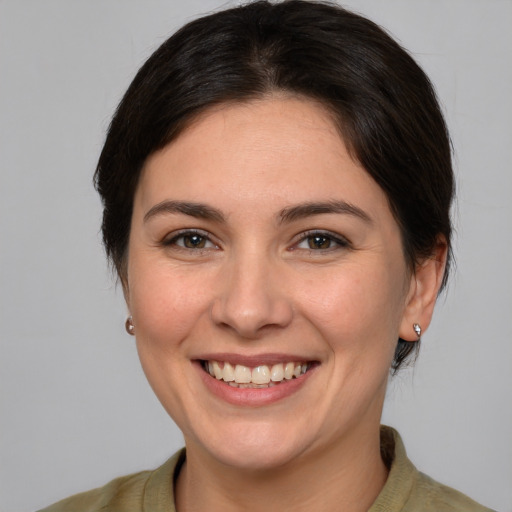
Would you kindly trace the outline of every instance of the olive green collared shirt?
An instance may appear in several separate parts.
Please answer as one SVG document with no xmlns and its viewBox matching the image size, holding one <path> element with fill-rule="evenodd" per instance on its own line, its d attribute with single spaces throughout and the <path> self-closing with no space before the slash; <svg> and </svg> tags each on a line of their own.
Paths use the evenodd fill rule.
<svg viewBox="0 0 512 512">
<path fill-rule="evenodd" d="M 408 458 L 402 441 L 398 433 L 389 427 L 381 427 L 381 449 L 384 460 L 390 464 L 390 470 L 386 484 L 368 512 L 492 512 L 454 489 L 444 486 L 417 470 Z M 174 499 L 173 484 L 185 459 L 185 450 L 183 449 L 154 471 L 145 471 L 115 479 L 103 487 L 72 496 L 40 511 L 41 512 L 176 512 Z"/>
</svg>

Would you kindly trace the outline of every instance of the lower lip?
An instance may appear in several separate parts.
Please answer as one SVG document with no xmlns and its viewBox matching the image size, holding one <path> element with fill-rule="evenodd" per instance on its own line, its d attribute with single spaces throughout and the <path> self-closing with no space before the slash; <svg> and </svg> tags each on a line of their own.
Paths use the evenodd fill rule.
<svg viewBox="0 0 512 512">
<path fill-rule="evenodd" d="M 301 389 L 313 373 L 316 367 L 312 368 L 298 378 L 287 380 L 268 388 L 240 388 L 231 386 L 223 381 L 215 378 L 205 371 L 200 362 L 194 362 L 205 385 L 210 392 L 228 403 L 239 406 L 248 406 L 257 407 L 272 404 L 292 395 Z"/>
</svg>

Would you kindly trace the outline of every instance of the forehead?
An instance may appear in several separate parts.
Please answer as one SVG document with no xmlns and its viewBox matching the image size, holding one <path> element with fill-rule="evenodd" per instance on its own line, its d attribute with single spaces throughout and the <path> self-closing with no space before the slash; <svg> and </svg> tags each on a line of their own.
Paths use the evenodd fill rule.
<svg viewBox="0 0 512 512">
<path fill-rule="evenodd" d="M 205 198 L 223 208 L 256 208 L 261 210 L 262 206 L 281 208 L 288 203 L 311 201 L 339 200 L 356 201 L 369 210 L 388 205 L 383 192 L 365 170 L 352 159 L 336 126 L 327 110 L 318 103 L 300 98 L 281 97 L 263 99 L 240 104 L 228 104 L 208 110 L 198 118 L 173 141 L 164 148 L 149 157 L 144 167 L 136 196 L 136 203 L 141 201 L 146 209 L 166 199 L 184 199 L 204 202 Z"/>
</svg>

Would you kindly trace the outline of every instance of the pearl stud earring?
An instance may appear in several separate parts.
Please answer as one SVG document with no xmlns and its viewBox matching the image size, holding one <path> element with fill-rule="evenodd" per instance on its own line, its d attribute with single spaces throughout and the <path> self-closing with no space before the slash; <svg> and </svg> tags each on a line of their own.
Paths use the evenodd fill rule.
<svg viewBox="0 0 512 512">
<path fill-rule="evenodd" d="M 135 333 L 135 328 L 133 322 L 131 314 L 130 316 L 128 316 L 125 323 L 125 327 L 126 331 L 128 334 L 133 336 Z"/>
</svg>

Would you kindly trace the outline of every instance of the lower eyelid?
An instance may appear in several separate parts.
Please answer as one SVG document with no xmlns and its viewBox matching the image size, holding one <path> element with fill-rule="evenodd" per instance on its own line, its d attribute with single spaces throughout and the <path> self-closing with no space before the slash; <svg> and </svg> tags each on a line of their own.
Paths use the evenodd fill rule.
<svg viewBox="0 0 512 512">
<path fill-rule="evenodd" d="M 216 246 L 208 239 L 204 239 L 204 242 L 205 246 L 197 247 L 187 247 L 185 244 L 184 239 L 188 236 L 187 235 L 183 236 L 179 236 L 173 240 L 183 240 L 183 244 L 174 244 L 181 248 L 185 249 L 196 250 L 203 250 L 211 248 Z"/>
</svg>

